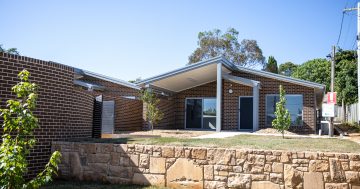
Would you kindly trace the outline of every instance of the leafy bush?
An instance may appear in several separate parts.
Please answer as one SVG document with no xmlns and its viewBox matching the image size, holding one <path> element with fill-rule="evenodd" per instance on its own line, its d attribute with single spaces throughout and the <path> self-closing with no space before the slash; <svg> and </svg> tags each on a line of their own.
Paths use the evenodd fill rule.
<svg viewBox="0 0 360 189">
<path fill-rule="evenodd" d="M 2 189 L 34 188 L 38 188 L 42 185 L 52 180 L 52 176 L 57 173 L 57 166 L 60 161 L 61 154 L 57 151 L 52 154 L 49 161 L 46 165 L 44 170 L 33 179 L 28 182 L 24 177 L 28 170 L 28 164 L 26 158 L 30 151 L 30 149 L 34 147 L 36 140 L 33 133 L 34 129 L 39 128 L 38 119 L 34 116 L 32 111 L 35 111 L 37 95 L 36 92 L 37 87 L 35 83 L 30 83 L 28 79 L 30 74 L 28 71 L 24 70 L 17 74 L 21 82 L 12 87 L 12 91 L 16 94 L 17 99 L 13 100 L 7 100 L 7 109 L 0 109 L 0 115 L 3 119 L 3 128 L 2 143 L 0 147 L 0 185 Z"/>
<path fill-rule="evenodd" d="M 160 102 L 160 99 L 157 98 L 155 94 L 151 91 L 146 90 L 142 90 L 140 95 L 141 100 L 146 104 L 147 108 L 146 114 L 146 118 L 149 123 L 151 131 L 152 129 L 153 131 L 153 125 L 156 124 L 163 119 L 163 114 L 157 107 Z"/>
<path fill-rule="evenodd" d="M 360 132 L 360 125 L 358 123 L 354 122 L 346 122 L 342 123 L 339 125 L 336 126 L 339 127 L 342 131 L 350 133 L 359 132 Z"/>
<path fill-rule="evenodd" d="M 282 85 L 280 85 L 279 88 L 280 95 L 280 99 L 279 102 L 276 103 L 276 107 L 275 116 L 276 117 L 272 122 L 272 126 L 277 130 L 282 133 L 282 137 L 284 138 L 284 131 L 289 129 L 289 128 L 291 124 L 291 119 L 289 111 L 286 109 L 285 104 L 286 106 L 285 90 L 284 90 Z"/>
</svg>

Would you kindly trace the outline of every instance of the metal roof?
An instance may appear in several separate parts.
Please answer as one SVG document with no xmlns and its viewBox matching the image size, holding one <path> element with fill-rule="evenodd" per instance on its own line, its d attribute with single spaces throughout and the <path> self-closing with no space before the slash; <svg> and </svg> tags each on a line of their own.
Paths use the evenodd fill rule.
<svg viewBox="0 0 360 189">
<path fill-rule="evenodd" d="M 128 82 L 123 80 L 114 78 L 100 74 L 85 70 L 81 69 L 75 68 L 75 71 L 77 74 L 84 75 L 96 78 L 107 81 L 124 86 L 138 90 L 140 90 L 140 87 L 133 83 Z"/>
<path fill-rule="evenodd" d="M 296 84 L 312 88 L 320 89 L 321 90 L 325 90 L 325 85 L 303 80 L 285 76 L 264 71 L 247 68 L 241 66 L 237 66 L 222 56 L 217 56 L 219 57 L 212 58 L 207 60 L 192 64 L 186 66 L 169 72 L 152 77 L 136 82 L 137 85 L 142 86 L 145 84 L 147 84 L 170 77 L 175 75 L 208 65 L 221 62 L 224 66 L 233 71 L 240 71 L 260 76 L 274 79 L 287 82 Z"/>
</svg>

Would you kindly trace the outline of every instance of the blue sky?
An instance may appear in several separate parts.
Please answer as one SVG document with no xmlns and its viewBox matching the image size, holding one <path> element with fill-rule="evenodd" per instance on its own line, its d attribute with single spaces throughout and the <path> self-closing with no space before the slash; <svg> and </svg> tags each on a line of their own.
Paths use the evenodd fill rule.
<svg viewBox="0 0 360 189">
<path fill-rule="evenodd" d="M 16 47 L 22 55 L 53 61 L 115 77 L 126 80 L 134 79 L 140 77 L 145 78 L 175 69 L 185 65 L 188 61 L 188 57 L 197 47 L 197 32 L 218 28 L 222 30 L 233 27 L 239 30 L 239 39 L 256 39 L 266 58 L 271 54 L 281 63 L 288 61 L 300 64 L 310 59 L 326 56 L 330 51 L 331 45 L 336 44 L 339 33 L 342 11 L 345 6 L 350 7 L 355 5 L 356 0 L 261 0 L 217 0 L 183 0 L 173 1 L 157 0 L 101 1 L 59 0 L 49 1 L 43 0 L 31 1 L 19 0 L 15 1 L 7 0 L 0 0 L 0 43 L 6 48 Z M 353 49 L 356 32 L 356 17 L 354 13 L 345 14 L 339 46 L 344 49 Z"/>
</svg>

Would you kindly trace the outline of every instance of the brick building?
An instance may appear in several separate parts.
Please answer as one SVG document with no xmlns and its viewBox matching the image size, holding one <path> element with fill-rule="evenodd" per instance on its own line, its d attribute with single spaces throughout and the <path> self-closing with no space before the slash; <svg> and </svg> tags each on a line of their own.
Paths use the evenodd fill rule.
<svg viewBox="0 0 360 189">
<path fill-rule="evenodd" d="M 116 130 L 128 130 L 141 129 L 142 123 L 142 103 L 134 97 L 138 95 L 139 88 L 133 84 L 120 80 L 53 62 L 40 60 L 22 56 L 18 56 L 5 53 L 0 53 L 0 107 L 4 109 L 6 100 L 15 98 L 15 96 L 11 91 L 11 87 L 15 85 L 19 80 L 16 75 L 25 68 L 31 73 L 30 80 L 38 85 L 38 94 L 37 107 L 35 113 L 39 120 L 40 128 L 35 131 L 37 143 L 29 158 L 30 162 L 30 171 L 29 175 L 32 176 L 42 169 L 47 162 L 49 158 L 51 150 L 51 142 L 73 138 L 85 138 L 100 134 L 101 127 L 101 123 L 105 121 L 113 121 L 110 125 Z M 102 109 L 101 103 L 113 104 L 113 114 L 104 118 L 101 114 L 107 109 Z M 100 109 L 95 110 L 94 105 L 100 101 Z M 97 123 L 95 117 L 99 118 Z M 97 96 L 98 101 L 94 100 Z"/>
<path fill-rule="evenodd" d="M 179 69 L 143 80 L 137 83 L 141 87 L 151 89 L 162 95 L 162 102 L 159 107 L 165 113 L 164 120 L 156 127 L 163 128 L 186 129 L 230 130 L 253 131 L 263 128 L 271 127 L 271 122 L 275 117 L 274 113 L 276 105 L 279 99 L 279 85 L 283 85 L 286 92 L 287 103 L 286 106 L 291 115 L 291 130 L 303 133 L 314 133 L 316 130 L 316 120 L 317 110 L 321 108 L 322 99 L 325 91 L 324 85 L 271 73 L 237 66 L 222 57 L 217 57 L 212 59 L 189 65 Z"/>
<path fill-rule="evenodd" d="M 316 129 L 316 111 L 320 108 L 325 89 L 324 85 L 296 79 L 266 72 L 236 66 L 222 57 L 215 58 L 187 66 L 173 71 L 140 81 L 135 84 L 84 70 L 48 61 L 39 60 L 27 57 L 0 53 L 0 108 L 5 107 L 5 101 L 15 97 L 10 88 L 18 82 L 17 75 L 21 70 L 26 69 L 31 73 L 30 80 L 39 86 L 37 106 L 35 114 L 39 119 L 40 127 L 34 132 L 38 141 L 29 158 L 30 162 L 30 177 L 43 168 L 49 157 L 51 142 L 73 138 L 80 138 L 99 137 L 101 133 L 112 133 L 116 131 L 147 129 L 145 113 L 146 107 L 138 98 L 139 90 L 143 88 L 148 88 L 156 92 L 161 99 L 159 107 L 165 115 L 163 120 L 155 127 L 161 129 L 192 129 L 253 131 L 271 126 L 271 122 L 274 118 L 275 105 L 279 98 L 278 94 L 279 85 L 283 85 L 286 91 L 287 104 L 292 120 L 292 130 L 309 133 L 314 133 Z"/>
</svg>

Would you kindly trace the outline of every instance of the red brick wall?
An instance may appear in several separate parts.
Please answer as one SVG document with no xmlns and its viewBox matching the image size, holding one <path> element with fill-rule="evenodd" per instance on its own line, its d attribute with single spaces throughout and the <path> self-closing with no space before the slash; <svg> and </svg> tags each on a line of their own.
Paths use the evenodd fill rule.
<svg viewBox="0 0 360 189">
<path fill-rule="evenodd" d="M 185 121 L 184 123 L 185 115 L 185 99 L 191 97 L 216 97 L 216 82 L 212 82 L 206 84 L 177 93 L 174 97 L 175 103 L 175 122 L 176 128 L 183 129 L 185 126 Z"/>
<path fill-rule="evenodd" d="M 259 98 L 259 127 L 262 128 L 271 127 L 271 125 L 265 125 L 265 94 L 278 94 L 279 86 L 280 84 L 284 86 L 287 94 L 303 94 L 303 126 L 294 126 L 290 129 L 298 132 L 315 133 L 316 121 L 315 95 L 313 89 L 299 85 L 267 78 L 245 73 L 237 72 L 239 73 L 232 73 L 232 75 L 256 80 L 261 82 L 261 86 Z M 222 124 L 222 130 L 234 130 L 238 129 L 238 110 L 239 102 L 238 100 L 239 96 L 252 96 L 252 87 L 246 86 L 223 80 L 223 92 L 222 105 L 223 109 L 222 116 L 223 117 Z M 185 99 L 191 97 L 216 97 L 216 82 L 212 82 L 207 84 L 186 90 L 178 93 L 173 96 L 175 116 L 174 126 L 170 126 L 167 128 L 175 128 L 182 129 L 184 128 L 185 110 Z M 230 84 L 233 91 L 233 93 L 229 95 Z"/>
<path fill-rule="evenodd" d="M 51 150 L 51 141 L 63 140 L 68 138 L 85 137 L 91 137 L 92 125 L 92 121 L 93 97 L 85 91 L 74 87 L 73 81 L 74 77 L 74 71 L 72 67 L 67 66 L 51 62 L 31 58 L 0 53 L 0 104 L 1 108 L 5 108 L 5 101 L 15 97 L 10 88 L 18 82 L 17 75 L 21 70 L 26 69 L 31 73 L 30 80 L 39 86 L 37 106 L 35 113 L 39 120 L 40 128 L 35 130 L 35 135 L 38 140 L 34 150 L 31 153 L 29 158 L 30 162 L 30 169 L 29 176 L 34 176 L 48 161 Z"/>
<path fill-rule="evenodd" d="M 115 114 L 114 127 L 115 131 L 127 131 L 142 130 L 142 101 L 138 99 L 132 99 L 124 98 L 124 96 L 132 96 L 139 97 L 139 90 L 110 82 L 86 76 L 80 80 L 87 81 L 104 86 L 106 88 L 102 91 L 96 91 L 92 92 L 93 96 L 103 95 L 103 101 L 110 101 L 115 100 Z"/>
<path fill-rule="evenodd" d="M 307 87 L 286 82 L 276 80 L 250 74 L 241 72 L 233 73 L 231 74 L 233 75 L 250 79 L 256 80 L 261 82 L 261 86 L 259 98 L 259 128 L 271 127 L 271 125 L 265 125 L 265 99 L 266 94 L 279 94 L 279 85 L 283 85 L 286 92 L 286 94 L 303 94 L 303 126 L 292 126 L 291 130 L 298 132 L 314 133 L 316 128 L 316 115 L 315 96 L 314 89 Z M 234 129 L 238 128 L 233 126 L 228 129 Z M 224 112 L 228 112 L 225 108 Z"/>
</svg>

